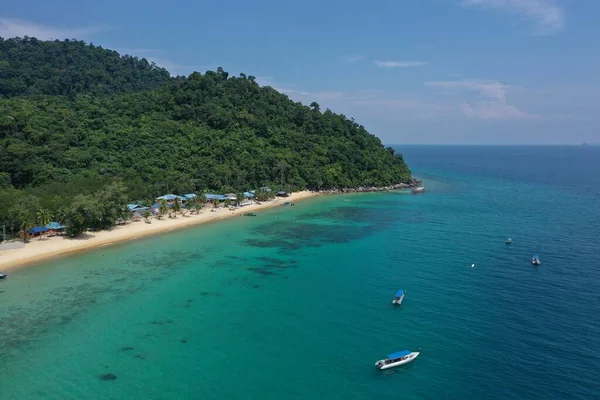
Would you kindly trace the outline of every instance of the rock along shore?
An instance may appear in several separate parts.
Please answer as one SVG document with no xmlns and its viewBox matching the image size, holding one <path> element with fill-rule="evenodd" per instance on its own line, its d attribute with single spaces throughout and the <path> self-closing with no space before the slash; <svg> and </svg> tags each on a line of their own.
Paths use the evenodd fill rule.
<svg viewBox="0 0 600 400">
<path fill-rule="evenodd" d="M 363 186 L 352 188 L 338 188 L 323 190 L 314 191 L 321 194 L 329 194 L 350 193 L 373 192 L 383 192 L 396 190 L 417 188 L 422 186 L 422 181 L 412 177 L 409 181 L 388 186 L 379 187 L 369 186 Z"/>
</svg>

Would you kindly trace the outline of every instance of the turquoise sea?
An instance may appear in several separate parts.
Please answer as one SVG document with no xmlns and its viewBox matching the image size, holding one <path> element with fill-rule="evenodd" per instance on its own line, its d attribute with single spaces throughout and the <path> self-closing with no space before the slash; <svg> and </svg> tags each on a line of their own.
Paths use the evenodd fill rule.
<svg viewBox="0 0 600 400">
<path fill-rule="evenodd" d="M 16 271 L 0 284 L 0 399 L 363 399 L 382 398 L 427 399 L 600 399 L 600 147 L 408 147 L 400 147 L 415 175 L 424 179 L 428 192 L 422 195 L 399 193 L 362 194 L 321 197 L 262 212 L 255 218 L 237 218 L 101 249 Z M 373 363 L 391 351 L 420 349 L 421 355 L 411 364 L 383 372 L 375 370 Z M 408 291 L 403 304 L 394 308 L 390 302 L 398 288 Z M 542 265 L 534 268 L 529 260 L 534 253 L 541 256 Z"/>
</svg>

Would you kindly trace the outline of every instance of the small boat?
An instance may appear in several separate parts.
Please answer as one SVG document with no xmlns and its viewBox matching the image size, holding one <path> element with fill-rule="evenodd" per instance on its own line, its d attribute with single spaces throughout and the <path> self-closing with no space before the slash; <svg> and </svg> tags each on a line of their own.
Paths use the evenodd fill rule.
<svg viewBox="0 0 600 400">
<path fill-rule="evenodd" d="M 531 261 L 533 265 L 540 265 L 541 263 L 540 259 L 538 255 L 533 255 Z"/>
<path fill-rule="evenodd" d="M 375 367 L 382 370 L 395 367 L 406 364 L 412 361 L 421 353 L 417 352 L 411 352 L 408 350 L 404 350 L 394 353 L 390 354 L 384 359 L 380 360 L 375 363 Z"/>
<path fill-rule="evenodd" d="M 403 290 L 398 290 L 392 302 L 394 304 L 398 304 L 399 306 L 402 302 L 404 298 L 405 294 Z"/>
<path fill-rule="evenodd" d="M 253 216 L 251 217 L 257 216 L 257 214 L 252 212 L 248 212 L 243 214 L 245 216 Z"/>
<path fill-rule="evenodd" d="M 506 244 L 508 244 L 512 243 L 512 239 L 511 238 L 507 238 L 505 241 Z"/>
<path fill-rule="evenodd" d="M 411 190 L 412 194 L 418 194 L 423 193 L 425 192 L 425 188 L 422 186 L 414 188 Z"/>
<path fill-rule="evenodd" d="M 285 202 L 281 205 L 286 206 L 293 206 L 296 205 L 292 202 Z"/>
<path fill-rule="evenodd" d="M 8 276 L 6 274 L 0 273 L 0 279 L 4 279 Z"/>
</svg>

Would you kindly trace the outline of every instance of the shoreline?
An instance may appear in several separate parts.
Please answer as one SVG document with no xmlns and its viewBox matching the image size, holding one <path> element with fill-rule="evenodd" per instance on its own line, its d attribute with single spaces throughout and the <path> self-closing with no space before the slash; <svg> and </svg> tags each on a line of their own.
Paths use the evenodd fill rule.
<svg viewBox="0 0 600 400">
<path fill-rule="evenodd" d="M 209 222 L 217 221 L 250 212 L 271 208 L 287 202 L 295 202 L 312 197 L 342 194 L 381 192 L 409 189 L 422 184 L 420 180 L 413 178 L 409 182 L 383 187 L 367 187 L 349 188 L 314 191 L 307 190 L 293 193 L 288 197 L 278 198 L 259 204 L 255 203 L 232 211 L 225 208 L 220 208 L 215 212 L 208 210 L 209 206 L 199 214 L 180 215 L 176 218 L 166 218 L 159 220 L 155 217 L 150 217 L 151 223 L 147 224 L 143 221 L 131 222 L 106 230 L 94 232 L 87 232 L 76 238 L 70 238 L 64 235 L 32 239 L 21 247 L 0 251 L 0 272 L 6 273 L 38 263 L 45 261 L 137 239 L 194 226 Z"/>
<path fill-rule="evenodd" d="M 94 232 L 87 232 L 76 238 L 70 238 L 63 236 L 45 237 L 41 239 L 33 238 L 21 248 L 11 249 L 0 251 L 0 271 L 5 273 L 29 266 L 33 264 L 73 254 L 142 238 L 162 233 L 181 229 L 228 218 L 250 212 L 271 208 L 282 204 L 287 201 L 294 202 L 322 195 L 322 193 L 308 191 L 294 192 L 288 197 L 276 199 L 258 204 L 254 204 L 231 211 L 225 208 L 220 208 L 215 212 L 205 209 L 199 214 L 189 214 L 185 216 L 180 215 L 176 218 L 165 218 L 161 220 L 151 217 L 151 223 L 147 224 L 142 220 L 138 222 L 129 222 L 124 225 L 117 226 L 109 230 Z"/>
</svg>

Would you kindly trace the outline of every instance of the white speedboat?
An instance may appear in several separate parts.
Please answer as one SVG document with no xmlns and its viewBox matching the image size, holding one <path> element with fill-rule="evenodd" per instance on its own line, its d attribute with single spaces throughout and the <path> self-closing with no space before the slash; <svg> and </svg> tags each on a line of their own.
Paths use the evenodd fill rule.
<svg viewBox="0 0 600 400">
<path fill-rule="evenodd" d="M 411 352 L 408 350 L 404 350 L 394 353 L 390 354 L 384 359 L 380 360 L 375 363 L 375 367 L 382 370 L 399 366 L 406 364 L 412 361 L 421 353 L 417 352 Z"/>
<path fill-rule="evenodd" d="M 398 290 L 392 302 L 394 304 L 400 305 L 402 302 L 404 298 L 405 294 L 403 290 Z"/>
<path fill-rule="evenodd" d="M 0 279 L 4 279 L 8 276 L 6 274 L 0 273 Z"/>
<path fill-rule="evenodd" d="M 532 260 L 532 264 L 535 265 L 540 265 L 541 263 L 540 259 L 538 255 L 533 255 Z"/>
</svg>

